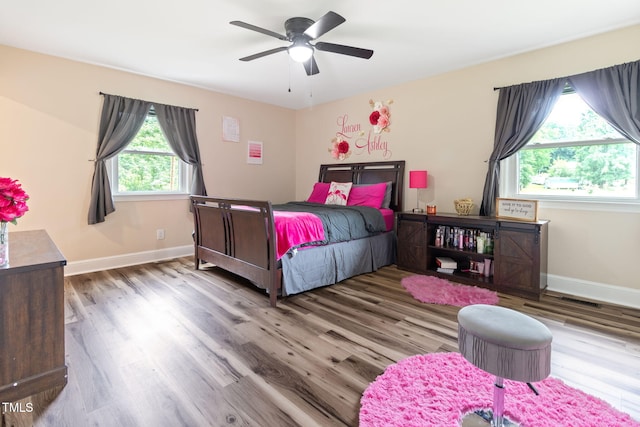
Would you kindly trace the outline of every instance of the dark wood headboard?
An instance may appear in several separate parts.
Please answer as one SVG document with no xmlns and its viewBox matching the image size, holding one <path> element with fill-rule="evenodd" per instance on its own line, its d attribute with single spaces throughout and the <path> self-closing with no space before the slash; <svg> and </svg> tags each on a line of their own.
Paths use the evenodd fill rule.
<svg viewBox="0 0 640 427">
<path fill-rule="evenodd" d="M 392 191 L 390 207 L 393 210 L 399 212 L 403 210 L 403 198 L 404 178 L 405 161 L 391 161 L 360 163 L 330 164 L 320 164 L 319 182 L 352 182 L 355 184 L 371 184 L 392 181 Z"/>
</svg>

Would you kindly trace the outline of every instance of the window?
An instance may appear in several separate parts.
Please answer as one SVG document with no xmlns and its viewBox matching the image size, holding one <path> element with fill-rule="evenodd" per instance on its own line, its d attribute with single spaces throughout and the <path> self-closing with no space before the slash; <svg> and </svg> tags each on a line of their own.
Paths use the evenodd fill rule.
<svg viewBox="0 0 640 427">
<path fill-rule="evenodd" d="M 110 171 L 111 175 L 112 192 L 115 196 L 150 195 L 180 195 L 188 193 L 188 173 L 189 166 L 180 160 L 171 149 L 161 129 L 153 108 L 152 107 L 141 128 L 135 138 L 129 143 L 125 149 L 112 159 Z"/>
<path fill-rule="evenodd" d="M 552 112 L 543 125 L 527 144 L 518 153 L 507 160 L 505 171 L 507 192 L 514 195 L 545 200 L 576 200 L 606 202 L 639 202 L 638 184 L 639 146 L 625 138 L 598 115 L 574 91 L 565 91 L 556 104 Z"/>
</svg>

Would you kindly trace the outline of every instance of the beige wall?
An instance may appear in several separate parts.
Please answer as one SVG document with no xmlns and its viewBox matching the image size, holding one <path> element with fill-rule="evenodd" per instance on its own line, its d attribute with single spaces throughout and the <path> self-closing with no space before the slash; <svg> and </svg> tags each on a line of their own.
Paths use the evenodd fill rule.
<svg viewBox="0 0 640 427">
<path fill-rule="evenodd" d="M 156 79 L 0 46 L 0 175 L 19 179 L 31 197 L 30 210 L 11 231 L 45 228 L 71 263 L 190 246 L 192 223 L 185 201 L 116 202 L 116 211 L 102 224 L 89 226 L 86 221 L 98 124 L 103 92 L 200 109 L 197 114 L 198 136 L 205 165 L 205 180 L 210 195 L 263 199 L 279 202 L 306 197 L 316 179 L 319 163 L 334 163 L 327 150 L 338 129 L 337 121 L 346 115 L 350 124 L 359 124 L 367 137 L 370 100 L 393 100 L 391 132 L 381 134 L 379 142 L 387 144 L 391 160 L 406 159 L 408 169 L 428 169 L 430 187 L 419 194 L 420 205 L 434 201 L 440 211 L 451 211 L 454 198 L 469 197 L 480 202 L 488 157 L 492 149 L 497 95 L 493 87 L 568 75 L 639 59 L 640 45 L 631 41 L 640 39 L 640 25 L 629 28 L 424 79 L 301 110 L 297 112 Z M 549 272 L 551 288 L 607 300 L 607 293 L 615 294 L 619 302 L 624 302 L 624 291 L 632 291 L 629 297 L 639 299 L 640 282 L 633 267 L 640 257 L 640 213 L 552 209 L 542 206 L 538 216 L 550 220 Z M 241 125 L 241 144 L 221 142 L 221 115 L 238 117 Z M 246 165 L 246 140 L 264 141 L 266 162 L 262 166 Z M 355 150 L 348 161 L 386 160 L 382 151 Z M 417 192 L 405 185 L 405 208 L 415 207 Z M 167 239 L 157 241 L 155 230 L 164 227 Z"/>
<path fill-rule="evenodd" d="M 435 201 L 440 212 L 453 212 L 453 199 L 469 196 L 480 203 L 487 167 L 485 162 L 492 150 L 496 107 L 498 92 L 492 88 L 525 82 L 569 75 L 640 59 L 640 45 L 631 41 L 640 39 L 640 25 L 626 29 L 479 65 L 405 84 L 386 88 L 346 99 L 298 111 L 296 119 L 296 156 L 297 198 L 305 198 L 317 176 L 318 164 L 333 162 L 327 150 L 337 130 L 336 119 L 347 115 L 352 123 L 360 123 L 368 133 L 369 100 L 393 100 L 390 132 L 382 135 L 392 152 L 392 160 L 407 160 L 407 169 L 427 169 L 429 173 L 429 188 L 420 192 L 420 205 Z M 550 220 L 549 265 L 550 283 L 558 289 L 572 287 L 587 297 L 593 284 L 600 288 L 593 297 L 603 298 L 601 284 L 612 285 L 604 293 L 620 288 L 640 290 L 640 280 L 634 267 L 640 258 L 640 212 L 622 212 L 550 209 L 543 206 L 539 211 L 539 217 Z M 384 160 L 382 153 L 354 152 L 347 161 Z M 405 185 L 405 208 L 409 209 L 416 206 L 416 190 L 408 189 Z M 638 300 L 634 304 L 640 307 L 640 294 L 632 293 Z"/>
<path fill-rule="evenodd" d="M 187 200 L 170 201 L 116 202 L 116 212 L 108 216 L 105 223 L 88 226 L 87 215 L 95 152 L 103 92 L 197 109 L 197 130 L 205 171 L 205 181 L 210 194 L 249 198 L 270 199 L 276 202 L 290 200 L 294 192 L 294 111 L 138 75 L 34 53 L 0 45 L 0 175 L 18 179 L 31 197 L 29 203 L 30 211 L 9 230 L 46 229 L 70 263 L 191 245 L 192 218 L 189 213 Z M 221 119 L 223 115 L 239 118 L 241 127 L 241 143 L 221 142 Z M 263 141 L 265 154 L 263 166 L 246 164 L 247 140 Z M 158 227 L 165 229 L 166 240 L 155 240 Z"/>
</svg>

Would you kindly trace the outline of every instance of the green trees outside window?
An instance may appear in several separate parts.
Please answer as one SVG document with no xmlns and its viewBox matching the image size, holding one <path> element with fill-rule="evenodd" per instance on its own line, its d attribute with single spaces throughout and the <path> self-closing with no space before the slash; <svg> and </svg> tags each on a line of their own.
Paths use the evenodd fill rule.
<svg viewBox="0 0 640 427">
<path fill-rule="evenodd" d="M 519 193 L 526 194 L 579 196 L 613 198 L 636 197 L 637 161 L 637 145 L 627 140 L 598 115 L 575 93 L 562 95 L 545 123 L 522 150 L 518 154 L 518 174 Z"/>
<path fill-rule="evenodd" d="M 151 111 L 134 140 L 118 155 L 117 164 L 117 188 L 119 193 L 144 192 L 154 192 L 171 193 L 180 192 L 182 187 L 182 168 L 186 166 L 172 151 L 160 127 L 156 115 Z"/>
</svg>

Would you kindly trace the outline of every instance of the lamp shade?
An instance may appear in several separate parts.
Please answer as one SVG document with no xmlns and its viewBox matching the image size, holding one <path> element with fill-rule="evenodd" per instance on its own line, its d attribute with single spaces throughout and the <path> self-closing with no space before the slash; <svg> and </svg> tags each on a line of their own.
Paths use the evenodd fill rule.
<svg viewBox="0 0 640 427">
<path fill-rule="evenodd" d="M 308 42 L 301 40 L 295 40 L 292 46 L 288 48 L 288 52 L 290 56 L 294 61 L 302 63 L 310 59 L 313 54 L 313 49 Z"/>
<path fill-rule="evenodd" d="M 409 188 L 427 188 L 427 179 L 428 175 L 427 171 L 410 171 L 409 180 Z"/>
</svg>

